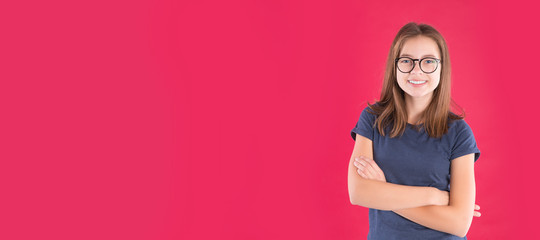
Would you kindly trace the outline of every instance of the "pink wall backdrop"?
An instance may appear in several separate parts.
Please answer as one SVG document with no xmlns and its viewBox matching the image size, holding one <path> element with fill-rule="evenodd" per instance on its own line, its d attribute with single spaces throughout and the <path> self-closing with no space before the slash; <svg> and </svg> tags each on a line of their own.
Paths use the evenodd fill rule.
<svg viewBox="0 0 540 240">
<path fill-rule="evenodd" d="M 349 134 L 367 101 L 379 98 L 385 61 L 393 38 L 401 26 L 410 21 L 430 24 L 439 30 L 447 40 L 453 67 L 453 97 L 465 110 L 482 154 L 475 166 L 477 190 L 476 201 L 481 207 L 482 217 L 474 217 L 468 239 L 531 239 L 540 237 L 536 224 L 539 212 L 537 189 L 540 165 L 538 155 L 539 51 L 538 6 L 529 1 L 151 1 L 6 1 L 0 4 L 0 110 L 2 114 L 0 129 L 0 193 L 0 239 L 365 239 L 368 232 L 368 209 L 350 204 L 347 189 L 347 167 L 354 143 Z"/>
</svg>

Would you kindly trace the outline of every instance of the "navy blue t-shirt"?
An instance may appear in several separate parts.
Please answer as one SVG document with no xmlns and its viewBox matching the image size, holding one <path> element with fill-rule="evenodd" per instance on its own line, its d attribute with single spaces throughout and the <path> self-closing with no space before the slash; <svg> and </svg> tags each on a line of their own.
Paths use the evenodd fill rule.
<svg viewBox="0 0 540 240">
<path fill-rule="evenodd" d="M 431 138 L 423 128 L 419 131 L 415 129 L 413 125 L 407 123 L 406 129 L 402 135 L 394 138 L 389 138 L 389 132 L 384 136 L 380 135 L 378 129 L 373 127 L 376 116 L 368 112 L 368 106 L 362 112 L 356 125 L 351 131 L 351 137 L 355 140 L 357 133 L 373 141 L 373 159 L 384 173 L 387 182 L 411 186 L 430 186 L 446 191 L 450 191 L 450 168 L 451 160 L 475 152 L 474 162 L 478 159 L 480 155 L 472 130 L 463 119 L 449 122 L 448 132 L 440 138 Z M 392 211 L 387 211 L 369 208 L 369 231 L 367 239 L 380 240 L 403 239 L 468 239 L 429 228 L 411 221 Z"/>
</svg>

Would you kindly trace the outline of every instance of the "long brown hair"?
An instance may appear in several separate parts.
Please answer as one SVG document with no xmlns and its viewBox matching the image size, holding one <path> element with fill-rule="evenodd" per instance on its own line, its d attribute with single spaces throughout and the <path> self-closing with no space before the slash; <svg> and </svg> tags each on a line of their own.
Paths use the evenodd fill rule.
<svg viewBox="0 0 540 240">
<path fill-rule="evenodd" d="M 394 137 L 402 135 L 405 130 L 408 118 L 404 98 L 404 92 L 397 84 L 395 58 L 400 54 L 405 41 L 412 37 L 421 36 L 425 36 L 434 40 L 438 46 L 441 58 L 441 73 L 439 85 L 435 89 L 430 103 L 420 116 L 420 120 L 429 136 L 438 138 L 447 133 L 449 120 L 464 119 L 464 111 L 460 108 L 463 115 L 458 115 L 452 112 L 450 108 L 451 102 L 457 105 L 451 98 L 451 67 L 448 49 L 445 41 L 442 35 L 434 28 L 426 24 L 419 24 L 411 22 L 402 27 L 395 37 L 391 46 L 388 56 L 384 78 L 383 87 L 379 101 L 374 104 L 367 103 L 372 113 L 378 116 L 374 124 L 381 135 L 385 136 L 387 127 L 392 126 L 390 137 Z"/>
</svg>

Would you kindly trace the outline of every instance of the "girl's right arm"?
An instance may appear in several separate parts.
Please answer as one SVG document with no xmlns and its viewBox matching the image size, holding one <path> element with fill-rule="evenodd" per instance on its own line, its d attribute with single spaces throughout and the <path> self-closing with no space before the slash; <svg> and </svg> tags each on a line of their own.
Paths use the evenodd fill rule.
<svg viewBox="0 0 540 240">
<path fill-rule="evenodd" d="M 354 165 L 354 161 L 355 157 L 364 156 L 373 159 L 373 148 L 371 140 L 361 135 L 356 134 L 356 140 L 351 158 L 349 163 L 348 174 L 348 190 L 351 204 L 370 208 L 389 211 L 431 205 L 448 205 L 449 193 L 433 187 L 417 186 L 412 186 L 402 185 L 364 178 L 357 173 L 357 169 Z"/>
</svg>

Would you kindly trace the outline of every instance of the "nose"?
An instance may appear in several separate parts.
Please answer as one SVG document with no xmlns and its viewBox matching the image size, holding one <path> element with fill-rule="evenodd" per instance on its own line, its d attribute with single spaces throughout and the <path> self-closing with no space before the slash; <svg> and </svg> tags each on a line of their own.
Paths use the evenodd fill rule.
<svg viewBox="0 0 540 240">
<path fill-rule="evenodd" d="M 411 72 L 412 73 L 419 74 L 423 73 L 421 69 L 420 68 L 420 62 L 415 60 L 414 63 L 413 68 Z"/>
</svg>

